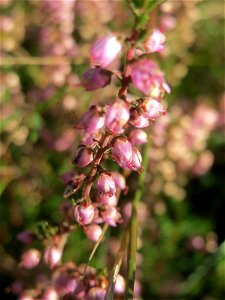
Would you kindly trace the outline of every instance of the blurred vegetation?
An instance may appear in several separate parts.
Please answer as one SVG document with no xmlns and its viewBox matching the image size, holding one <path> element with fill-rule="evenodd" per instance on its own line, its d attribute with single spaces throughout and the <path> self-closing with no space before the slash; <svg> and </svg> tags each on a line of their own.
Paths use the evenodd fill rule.
<svg viewBox="0 0 225 300">
<path fill-rule="evenodd" d="M 215 300 L 223 298 L 225 291 L 224 201 L 225 163 L 224 115 L 225 109 L 224 98 L 224 24 L 223 17 L 224 3 L 220 1 L 169 1 L 160 6 L 157 17 L 153 16 L 155 26 L 169 24 L 165 31 L 167 38 L 166 49 L 159 61 L 172 90 L 171 95 L 166 97 L 168 105 L 168 118 L 165 122 L 166 131 L 160 131 L 160 125 L 151 131 L 153 137 L 164 135 L 162 145 L 153 143 L 149 164 L 149 174 L 146 179 L 146 192 L 140 212 L 140 227 L 137 279 L 140 280 L 143 299 L 191 299 Z M 0 0 L 0 27 L 1 40 L 0 51 L 1 59 L 1 139 L 0 143 L 1 161 L 1 200 L 0 204 L 1 268 L 2 299 L 14 299 L 12 295 L 6 293 L 9 285 L 21 276 L 16 267 L 24 247 L 16 238 L 19 232 L 28 229 L 38 232 L 38 227 L 42 221 L 46 221 L 51 225 L 56 225 L 60 219 L 59 207 L 63 204 L 63 183 L 60 178 L 61 174 L 71 169 L 71 155 L 80 139 L 73 127 L 78 117 L 86 110 L 90 103 L 107 102 L 113 99 L 117 92 L 117 80 L 105 89 L 91 93 L 84 92 L 83 88 L 76 87 L 79 83 L 79 75 L 88 68 L 88 49 L 93 40 L 102 33 L 110 30 L 128 33 L 133 24 L 133 16 L 125 1 L 71 1 L 71 7 L 63 5 L 63 1 L 58 1 L 58 6 L 52 7 L 51 2 L 30 0 L 19 1 Z M 92 248 L 92 243 L 85 238 L 81 230 L 77 229 L 71 235 L 62 260 L 72 260 L 78 263 L 85 263 Z M 118 248 L 119 227 L 108 235 L 91 263 L 99 268 L 112 264 L 112 258 Z M 182 157 L 169 155 L 174 139 L 173 133 L 183 126 L 184 130 L 180 134 L 179 147 L 186 143 L 184 134 L 201 130 L 192 145 L 187 146 L 181 153 L 187 161 L 187 166 L 183 167 Z M 193 125 L 194 115 L 200 105 L 209 107 L 212 114 L 207 114 L 204 108 L 200 113 L 200 117 L 207 122 L 199 125 Z M 132 197 L 137 175 L 131 175 L 128 180 L 131 186 L 130 193 L 121 200 L 122 204 Z M 206 166 L 200 162 L 201 154 L 207 150 Z M 213 115 L 218 119 L 211 126 L 207 123 Z M 197 148 L 196 143 L 202 139 L 203 146 Z M 42 247 L 40 241 L 35 241 L 37 249 Z M 176 175 L 171 175 L 170 165 Z M 201 165 L 201 171 L 194 167 Z M 119 65 L 116 61 L 114 68 Z M 23 274 L 27 281 L 27 274 Z"/>
</svg>

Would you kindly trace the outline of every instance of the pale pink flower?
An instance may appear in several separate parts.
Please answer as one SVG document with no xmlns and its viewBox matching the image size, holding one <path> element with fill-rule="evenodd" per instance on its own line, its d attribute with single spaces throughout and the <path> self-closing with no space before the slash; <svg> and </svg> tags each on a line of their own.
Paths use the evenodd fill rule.
<svg viewBox="0 0 225 300">
<path fill-rule="evenodd" d="M 119 274 L 118 274 L 115 285 L 115 293 L 118 294 L 124 294 L 125 290 L 125 281 L 123 277 Z"/>
<path fill-rule="evenodd" d="M 117 223 L 120 223 L 121 221 L 121 215 L 115 207 L 113 207 L 107 206 L 102 212 L 101 210 L 101 215 L 104 221 L 110 225 L 110 226 L 115 227 L 116 227 Z"/>
<path fill-rule="evenodd" d="M 105 118 L 104 119 L 104 114 L 98 106 L 94 105 L 90 107 L 88 111 L 84 114 L 74 128 L 86 130 L 85 131 L 85 132 L 91 134 L 97 131 L 103 127 Z"/>
<path fill-rule="evenodd" d="M 92 204 L 88 204 L 84 203 L 86 204 L 80 204 L 75 207 L 74 212 L 74 216 L 77 222 L 82 225 L 86 225 L 92 222 L 93 219 L 95 214 L 95 209 L 93 205 Z"/>
<path fill-rule="evenodd" d="M 165 36 L 160 30 L 154 29 L 150 36 L 144 44 L 144 48 L 148 51 L 152 53 L 157 52 L 159 52 L 163 50 L 163 45 L 165 41 Z"/>
<path fill-rule="evenodd" d="M 113 172 L 111 173 L 115 183 L 116 187 L 117 188 L 121 190 L 127 189 L 126 188 L 126 183 L 125 179 L 120 173 L 116 172 Z"/>
<path fill-rule="evenodd" d="M 104 300 L 105 298 L 106 293 L 106 289 L 104 289 L 100 287 L 92 287 L 88 292 L 88 293 L 85 299 L 88 300 Z"/>
<path fill-rule="evenodd" d="M 129 168 L 136 171 L 140 170 L 142 167 L 142 157 L 140 151 L 135 147 L 133 147 L 132 150 L 132 159 L 130 163 L 128 164 L 128 168 Z"/>
<path fill-rule="evenodd" d="M 128 141 L 126 137 L 117 137 L 113 143 L 112 152 L 114 158 L 120 167 L 125 168 L 127 167 L 127 163 L 128 164 L 131 162 L 132 158 L 132 146 L 130 142 Z"/>
<path fill-rule="evenodd" d="M 54 276 L 54 286 L 57 292 L 60 296 L 63 296 L 70 293 L 74 293 L 79 283 L 76 279 L 71 277 L 67 272 L 63 271 L 58 271 Z"/>
<path fill-rule="evenodd" d="M 133 64 L 132 68 L 131 75 L 132 82 L 135 87 L 141 91 L 146 95 L 149 95 L 153 97 L 160 97 L 160 95 L 166 93 L 164 92 L 170 93 L 170 89 L 164 78 L 164 74 L 160 71 L 158 67 L 154 62 L 150 60 L 142 59 Z"/>
<path fill-rule="evenodd" d="M 36 249 L 35 249 L 31 248 L 33 249 L 27 250 L 27 251 L 23 253 L 21 262 L 21 266 L 26 269 L 30 269 L 34 268 L 39 264 L 41 256 L 40 252 Z"/>
<path fill-rule="evenodd" d="M 92 162 L 93 160 L 93 153 L 92 149 L 89 148 L 83 145 L 79 147 L 74 155 L 73 160 L 72 158 L 73 163 L 77 165 L 77 166 L 81 168 L 86 166 Z"/>
<path fill-rule="evenodd" d="M 112 197 L 116 192 L 116 188 L 115 183 L 113 179 L 113 178 L 110 173 L 106 172 L 102 172 L 99 176 L 97 180 L 96 185 L 97 189 L 100 194 L 104 194 L 109 196 Z"/>
<path fill-rule="evenodd" d="M 149 126 L 150 124 L 149 120 L 138 113 L 138 111 L 134 108 L 133 107 L 130 111 L 131 117 L 129 121 L 130 124 L 137 128 L 145 128 Z"/>
<path fill-rule="evenodd" d="M 56 248 L 58 247 L 52 246 L 50 246 L 46 248 L 44 254 L 44 262 L 51 268 L 55 267 L 60 261 L 61 259 L 62 253 L 61 249 Z"/>
<path fill-rule="evenodd" d="M 116 206 L 118 201 L 117 197 L 115 196 L 117 195 L 114 195 L 111 197 L 107 195 L 103 194 L 101 194 L 98 199 L 98 202 L 102 204 L 112 206 Z"/>
<path fill-rule="evenodd" d="M 108 34 L 96 40 L 92 46 L 90 50 L 90 57 L 91 65 L 94 66 L 99 66 L 103 68 L 107 67 L 107 66 L 113 62 L 113 61 L 117 56 L 121 50 L 121 44 L 117 38 L 115 34 L 111 33 Z"/>
<path fill-rule="evenodd" d="M 127 123 L 130 117 L 130 113 L 128 107 L 125 103 L 121 102 L 115 102 L 114 104 L 109 106 L 107 109 L 105 119 L 105 124 L 108 129 L 113 133 L 121 133 L 122 130 L 124 125 Z"/>
<path fill-rule="evenodd" d="M 55 289 L 50 287 L 46 289 L 42 297 L 43 299 L 44 300 L 59 300 L 59 296 Z"/>
<path fill-rule="evenodd" d="M 148 119 L 154 121 L 158 119 L 162 114 L 165 114 L 166 110 L 165 110 L 160 102 L 152 98 L 146 98 L 142 104 L 140 106 L 143 110 L 144 111 L 143 116 Z"/>
<path fill-rule="evenodd" d="M 140 129 L 135 129 L 131 131 L 129 135 L 129 139 L 133 146 L 134 145 L 139 145 L 147 143 L 148 137 L 147 133 L 144 131 Z"/>
<path fill-rule="evenodd" d="M 85 233 L 89 239 L 95 242 L 98 241 L 98 240 L 102 233 L 102 229 L 99 225 L 95 224 L 90 224 L 92 225 L 88 225 L 85 229 Z"/>
</svg>

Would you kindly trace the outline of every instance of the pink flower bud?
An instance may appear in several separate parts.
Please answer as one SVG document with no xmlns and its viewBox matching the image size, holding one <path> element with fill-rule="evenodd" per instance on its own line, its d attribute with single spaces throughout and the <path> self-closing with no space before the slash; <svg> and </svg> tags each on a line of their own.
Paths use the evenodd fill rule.
<svg viewBox="0 0 225 300">
<path fill-rule="evenodd" d="M 130 163 L 128 165 L 129 168 L 136 171 L 140 170 L 142 167 L 142 157 L 140 151 L 135 147 L 133 147 L 132 150 L 132 159 Z"/>
<path fill-rule="evenodd" d="M 106 289 L 104 289 L 100 287 L 92 287 L 88 292 L 88 293 L 85 299 L 90 300 L 104 300 L 105 298 L 106 293 Z"/>
<path fill-rule="evenodd" d="M 92 162 L 93 160 L 93 153 L 92 149 L 91 149 L 87 147 L 82 145 L 83 146 L 80 146 L 74 155 L 73 160 L 72 158 L 73 163 L 77 165 L 77 166 L 81 168 L 86 166 Z"/>
<path fill-rule="evenodd" d="M 42 297 L 43 300 L 59 300 L 59 296 L 55 289 L 54 289 L 50 287 L 46 289 Z"/>
<path fill-rule="evenodd" d="M 130 117 L 130 113 L 128 108 L 126 104 L 122 102 L 115 102 L 113 105 L 109 106 L 106 113 L 105 122 L 106 127 L 112 132 L 115 133 L 121 133 L 122 130 L 124 125 L 127 123 Z"/>
<path fill-rule="evenodd" d="M 126 183 L 125 179 L 120 173 L 116 172 L 112 172 L 112 176 L 114 180 L 116 187 L 117 188 L 121 190 L 125 190 L 126 188 Z"/>
<path fill-rule="evenodd" d="M 112 74 L 110 71 L 102 69 L 98 67 L 94 68 L 92 68 L 86 71 L 82 76 L 82 83 L 84 87 L 87 91 L 91 91 L 99 89 L 104 87 L 110 84 L 111 80 L 111 76 Z"/>
<path fill-rule="evenodd" d="M 145 128 L 149 126 L 150 125 L 149 120 L 141 115 L 139 115 L 136 109 L 132 108 L 130 111 L 131 115 L 131 118 L 129 122 L 131 124 L 135 127 L 138 128 Z"/>
<path fill-rule="evenodd" d="M 118 40 L 115 34 L 111 33 L 110 33 L 95 41 L 90 50 L 90 57 L 91 65 L 94 66 L 99 66 L 103 68 L 107 67 L 107 66 L 113 62 L 113 61 L 117 56 L 121 50 L 121 44 Z"/>
<path fill-rule="evenodd" d="M 99 202 L 99 203 L 110 206 L 116 206 L 118 201 L 117 197 L 114 195 L 111 197 L 107 195 L 103 194 L 101 194 L 98 200 Z"/>
<path fill-rule="evenodd" d="M 74 293 L 78 286 L 78 283 L 76 279 L 71 277 L 67 272 L 63 271 L 59 270 L 61 271 L 56 271 L 58 272 L 54 274 L 54 286 L 57 292 L 60 296 L 63 296 L 70 293 Z"/>
<path fill-rule="evenodd" d="M 149 95 L 153 97 L 159 97 L 166 92 L 170 94 L 170 89 L 167 83 L 165 82 L 164 75 L 158 67 L 154 62 L 150 60 L 142 59 L 133 64 L 132 68 L 131 75 L 132 82 L 135 87 L 141 91 L 146 95 Z"/>
<path fill-rule="evenodd" d="M 160 30 L 154 29 L 151 35 L 145 43 L 144 46 L 146 50 L 152 53 L 154 52 L 158 52 L 162 51 L 164 47 L 163 48 L 163 44 L 165 41 L 165 36 Z"/>
<path fill-rule="evenodd" d="M 135 129 L 130 132 L 129 139 L 133 146 L 134 145 L 139 145 L 147 143 L 148 137 L 146 132 L 140 129 Z"/>
<path fill-rule="evenodd" d="M 104 194 L 109 196 L 112 197 L 116 192 L 116 188 L 115 183 L 110 173 L 103 171 L 98 178 L 96 183 L 97 189 L 100 194 Z"/>
<path fill-rule="evenodd" d="M 102 229 L 99 225 L 95 224 L 91 224 L 93 225 L 90 225 L 85 228 L 85 232 L 88 238 L 93 241 L 95 242 L 98 241 L 98 240 L 102 233 Z"/>
<path fill-rule="evenodd" d="M 21 265 L 22 267 L 27 269 L 31 269 L 35 267 L 39 264 L 41 255 L 39 251 L 36 249 L 31 249 L 23 253 L 22 258 Z"/>
<path fill-rule="evenodd" d="M 122 277 L 119 273 L 116 280 L 115 289 L 115 293 L 118 294 L 124 294 L 125 288 L 125 281 L 123 277 Z"/>
<path fill-rule="evenodd" d="M 54 246 L 50 246 L 46 248 L 44 254 L 44 262 L 51 268 L 55 267 L 60 261 L 61 260 L 62 252 L 61 250 Z"/>
<path fill-rule="evenodd" d="M 85 203 L 86 204 L 80 204 L 75 207 L 74 212 L 74 216 L 77 222 L 82 225 L 86 225 L 92 222 L 93 219 L 95 214 L 95 209 L 93 205 Z"/>
<path fill-rule="evenodd" d="M 102 215 L 103 220 L 111 226 L 116 227 L 117 223 L 120 223 L 121 221 L 121 215 L 115 207 L 113 207 L 107 206 L 109 207 L 105 207 L 105 208 L 101 213 L 101 217 Z"/>
<path fill-rule="evenodd" d="M 162 114 L 165 114 L 166 110 L 165 110 L 160 102 L 154 99 L 150 98 L 146 98 L 142 104 L 141 103 L 141 108 L 142 108 L 144 112 L 143 115 L 144 117 L 154 121 L 158 119 Z"/>
<path fill-rule="evenodd" d="M 127 164 L 131 162 L 132 158 L 132 146 L 128 140 L 124 137 L 119 137 L 118 139 L 117 137 L 113 143 L 112 153 L 114 158 L 120 167 L 125 168 L 127 167 Z"/>
<path fill-rule="evenodd" d="M 91 134 L 97 131 L 103 127 L 104 125 L 104 115 L 103 113 L 98 106 L 94 105 L 92 106 L 91 106 L 89 110 L 83 115 L 78 123 L 74 128 L 86 130 L 85 131 L 85 132 Z"/>
</svg>

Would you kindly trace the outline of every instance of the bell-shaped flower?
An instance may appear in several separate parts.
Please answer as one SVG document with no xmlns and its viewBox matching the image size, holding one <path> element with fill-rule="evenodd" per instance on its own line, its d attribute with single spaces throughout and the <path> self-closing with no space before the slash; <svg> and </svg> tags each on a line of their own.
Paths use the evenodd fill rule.
<svg viewBox="0 0 225 300">
<path fill-rule="evenodd" d="M 90 224 L 92 225 L 89 225 L 84 229 L 85 233 L 89 239 L 95 242 L 98 241 L 98 240 L 102 233 L 102 229 L 99 225 L 95 224 Z"/>
<path fill-rule="evenodd" d="M 115 227 L 116 227 L 117 223 L 121 223 L 121 215 L 115 207 L 113 207 L 107 206 L 101 213 L 101 215 L 104 221 L 110 225 L 110 226 Z"/>
<path fill-rule="evenodd" d="M 127 167 L 127 163 L 128 164 L 131 162 L 132 158 L 132 146 L 130 142 L 128 141 L 126 137 L 122 137 L 122 136 L 115 139 L 112 144 L 112 153 L 115 160 L 118 164 L 120 167 L 125 168 Z"/>
<path fill-rule="evenodd" d="M 122 47 L 120 42 L 117 37 L 114 33 L 110 33 L 96 40 L 91 47 L 90 52 L 90 57 L 91 65 L 94 66 L 99 66 L 103 68 L 107 67 L 107 66 L 113 62 L 113 61 L 117 56 L 121 50 Z"/>
<path fill-rule="evenodd" d="M 147 133 L 143 130 L 139 129 L 135 129 L 131 131 L 129 135 L 129 139 L 132 145 L 139 145 L 147 143 L 148 138 Z"/>
<path fill-rule="evenodd" d="M 93 160 L 93 150 L 89 148 L 84 145 L 81 145 L 77 150 L 74 155 L 72 159 L 72 162 L 77 165 L 77 166 L 81 168 L 86 166 L 92 162 Z"/>
<path fill-rule="evenodd" d="M 31 269 L 35 267 L 39 264 L 41 256 L 40 252 L 36 249 L 30 249 L 23 253 L 22 258 L 20 265 L 24 268 L 27 269 Z"/>
<path fill-rule="evenodd" d="M 85 130 L 85 132 L 91 134 L 99 130 L 104 126 L 104 122 L 105 118 L 104 119 L 104 114 L 101 110 L 97 105 L 94 105 L 90 107 L 88 111 L 84 114 L 76 125 L 75 128 Z"/>
<path fill-rule="evenodd" d="M 165 41 L 165 36 L 160 30 L 156 29 L 155 28 L 147 40 L 144 44 L 144 48 L 149 52 L 154 53 L 154 52 L 158 52 L 162 51 L 164 47 L 163 45 Z"/>
<path fill-rule="evenodd" d="M 86 225 L 91 223 L 94 217 L 95 213 L 95 209 L 93 205 L 92 204 L 84 203 L 77 205 L 74 210 L 74 215 L 75 219 L 78 223 L 82 225 Z"/>
<path fill-rule="evenodd" d="M 143 59 L 136 62 L 132 65 L 131 76 L 132 82 L 134 86 L 146 95 L 152 96 L 153 97 L 157 97 L 157 98 L 164 94 L 165 92 L 170 93 L 170 89 L 164 78 L 164 74 L 162 72 L 154 62 L 150 60 Z"/>
<path fill-rule="evenodd" d="M 111 80 L 112 73 L 110 71 L 96 67 L 97 68 L 92 68 L 86 71 L 82 76 L 82 84 L 87 91 L 93 91 L 104 87 L 110 84 Z"/>
<path fill-rule="evenodd" d="M 61 259 L 62 253 L 61 249 L 58 248 L 54 246 L 50 246 L 46 248 L 44 254 L 44 262 L 51 268 L 55 267 L 60 261 Z"/>
<path fill-rule="evenodd" d="M 97 189 L 100 194 L 104 194 L 110 196 L 108 197 L 112 197 L 116 192 L 116 186 L 112 176 L 111 175 L 111 174 L 105 171 L 102 171 L 97 180 L 96 185 Z"/>
<path fill-rule="evenodd" d="M 115 102 L 114 104 L 109 106 L 107 109 L 105 119 L 105 124 L 108 129 L 113 133 L 121 133 L 123 129 L 123 127 L 128 121 L 130 117 L 130 113 L 127 105 L 125 104 L 127 103 L 119 102 Z"/>
</svg>

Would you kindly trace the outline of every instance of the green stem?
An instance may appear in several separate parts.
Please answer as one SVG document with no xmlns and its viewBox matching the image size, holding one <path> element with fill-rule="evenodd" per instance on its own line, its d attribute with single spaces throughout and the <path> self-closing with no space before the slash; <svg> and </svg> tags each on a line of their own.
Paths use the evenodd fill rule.
<svg viewBox="0 0 225 300">
<path fill-rule="evenodd" d="M 112 271 L 111 271 L 109 279 L 109 283 L 106 294 L 105 299 L 106 300 L 113 300 L 114 295 L 114 291 L 117 277 L 120 269 L 125 252 L 127 248 L 128 238 L 129 233 L 128 228 L 126 228 L 122 235 L 120 247 L 116 257 L 115 260 Z"/>
<path fill-rule="evenodd" d="M 132 214 L 129 226 L 130 233 L 129 238 L 128 254 L 127 273 L 126 283 L 125 300 L 130 300 L 134 298 L 134 286 L 136 266 L 137 241 L 138 224 L 137 217 L 137 213 L 138 205 L 142 197 L 144 190 L 144 183 L 146 172 L 148 161 L 148 157 L 150 146 L 150 140 L 149 138 L 148 142 L 145 147 L 143 158 L 143 163 L 144 171 L 140 174 L 139 178 L 138 185 L 135 196 L 132 203 Z"/>
</svg>

